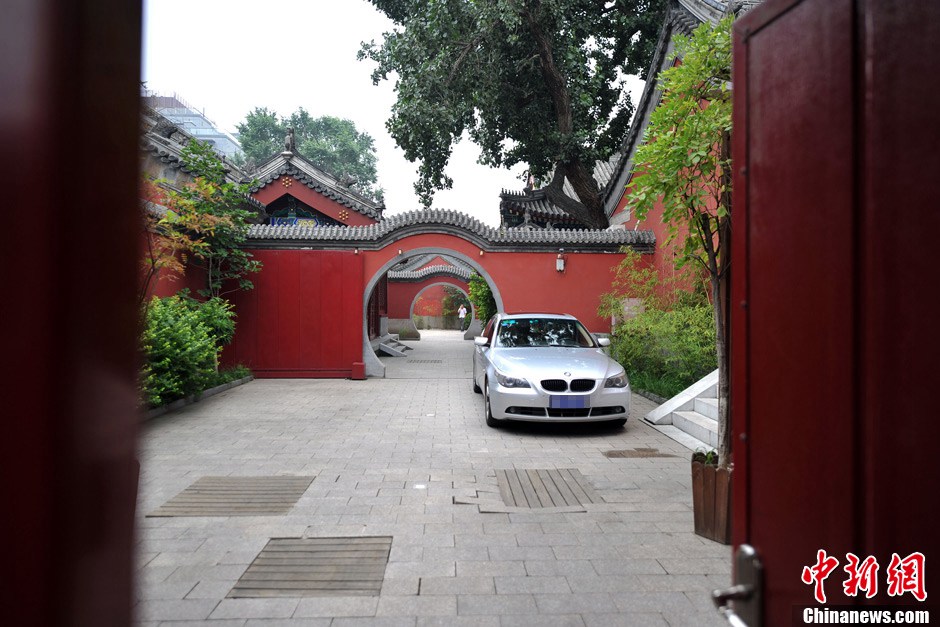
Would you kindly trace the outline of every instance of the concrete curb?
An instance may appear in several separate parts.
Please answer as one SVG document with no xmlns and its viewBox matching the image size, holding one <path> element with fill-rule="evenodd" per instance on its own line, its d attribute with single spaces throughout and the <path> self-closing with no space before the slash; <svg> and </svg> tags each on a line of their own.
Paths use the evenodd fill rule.
<svg viewBox="0 0 940 627">
<path fill-rule="evenodd" d="M 240 379 L 205 390 L 201 393 L 189 396 L 172 402 L 166 405 L 154 408 L 147 411 L 144 415 L 144 420 L 149 420 L 209 397 L 246 383 L 254 379 L 253 374 Z"/>
</svg>

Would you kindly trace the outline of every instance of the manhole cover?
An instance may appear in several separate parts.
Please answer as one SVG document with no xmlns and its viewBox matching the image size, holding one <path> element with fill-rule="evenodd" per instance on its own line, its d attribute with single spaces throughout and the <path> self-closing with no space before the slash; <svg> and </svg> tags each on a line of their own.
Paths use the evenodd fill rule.
<svg viewBox="0 0 940 627">
<path fill-rule="evenodd" d="M 406 363 L 411 364 L 442 364 L 444 360 L 407 360 Z"/>
<path fill-rule="evenodd" d="M 667 453 L 661 453 L 658 449 L 652 448 L 637 448 L 625 450 L 610 450 L 603 453 L 607 458 L 663 458 L 676 457 L 675 455 Z"/>
<path fill-rule="evenodd" d="M 604 502 L 589 484 L 582 474 L 577 469 L 554 469 L 550 470 L 540 469 L 511 469 L 495 471 L 501 497 L 506 505 L 517 507 L 544 508 L 576 506 Z"/>
<path fill-rule="evenodd" d="M 314 477 L 286 476 L 270 476 L 266 477 L 202 477 L 182 492 L 149 514 L 148 517 L 241 516 L 283 514 L 288 512 L 313 481 Z"/>
<path fill-rule="evenodd" d="M 379 596 L 392 542 L 392 537 L 332 537 L 334 538 L 271 539 L 228 594 L 228 598 L 267 597 L 354 596 Z"/>
</svg>

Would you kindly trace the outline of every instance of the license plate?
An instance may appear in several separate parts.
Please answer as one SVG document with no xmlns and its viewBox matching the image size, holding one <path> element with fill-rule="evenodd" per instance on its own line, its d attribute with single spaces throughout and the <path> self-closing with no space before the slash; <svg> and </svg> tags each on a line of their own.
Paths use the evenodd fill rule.
<svg viewBox="0 0 940 627">
<path fill-rule="evenodd" d="M 589 407 L 589 397 L 585 396 L 561 395 L 554 395 L 550 397 L 550 408 L 557 409 L 583 409 Z"/>
</svg>

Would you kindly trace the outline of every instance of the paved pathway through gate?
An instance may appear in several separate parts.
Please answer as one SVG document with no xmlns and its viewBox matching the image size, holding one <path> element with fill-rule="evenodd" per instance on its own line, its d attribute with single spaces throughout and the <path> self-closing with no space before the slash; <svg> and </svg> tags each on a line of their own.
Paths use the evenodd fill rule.
<svg viewBox="0 0 940 627">
<path fill-rule="evenodd" d="M 693 535 L 688 451 L 638 420 L 654 405 L 635 394 L 632 417 L 624 429 L 600 425 L 524 425 L 495 431 L 483 423 L 482 398 L 470 390 L 471 343 L 455 332 L 425 332 L 405 358 L 386 358 L 387 378 L 366 380 L 257 380 L 144 424 L 140 448 L 142 467 L 138 515 L 138 623 L 146 625 L 295 626 L 392 625 L 557 625 L 718 626 L 722 624 L 707 594 L 729 583 L 730 549 Z M 233 589 L 272 538 L 392 537 L 379 595 L 280 596 L 276 591 L 267 598 L 230 598 Z M 314 478 L 288 513 L 213 517 L 145 517 L 203 477 L 268 477 L 286 475 Z M 573 470 L 578 473 L 542 475 L 580 477 L 602 500 L 579 507 L 526 509 L 501 504 L 496 470 Z M 651 448 L 677 457 L 607 458 L 604 451 Z M 538 486 L 538 473 L 516 473 L 511 476 L 533 478 Z"/>
</svg>

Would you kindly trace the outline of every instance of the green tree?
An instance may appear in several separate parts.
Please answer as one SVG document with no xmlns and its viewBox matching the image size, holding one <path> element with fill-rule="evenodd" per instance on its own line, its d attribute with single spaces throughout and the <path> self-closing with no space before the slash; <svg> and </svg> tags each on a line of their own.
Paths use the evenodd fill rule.
<svg viewBox="0 0 940 627">
<path fill-rule="evenodd" d="M 596 159 L 609 157 L 625 136 L 634 108 L 623 86 L 623 77 L 646 71 L 663 17 L 664 0 L 475 0 L 369 0 L 396 23 L 396 29 L 385 34 L 383 43 L 364 43 L 358 57 L 379 63 L 372 76 L 375 84 L 394 75 L 397 100 L 386 126 L 410 161 L 420 161 L 416 193 L 429 206 L 436 190 L 451 188 L 453 180 L 444 172 L 454 145 L 466 134 L 482 149 L 481 163 L 496 167 L 527 163 L 532 177 L 547 182 L 546 193 L 553 202 L 584 223 L 600 229 L 609 225 L 593 170 Z M 581 202 L 568 198 L 562 188 L 567 177 Z"/>
<path fill-rule="evenodd" d="M 284 143 L 286 128 L 275 112 L 266 108 L 257 107 L 246 115 L 245 121 L 237 125 L 238 137 L 247 161 L 256 166 L 276 154 L 284 150 Z"/>
<path fill-rule="evenodd" d="M 469 298 L 475 307 L 475 316 L 485 324 L 496 312 L 497 308 L 495 300 L 489 285 L 485 279 L 479 274 L 474 272 L 470 277 L 469 282 Z"/>
<path fill-rule="evenodd" d="M 699 26 L 690 37 L 675 37 L 675 49 L 681 63 L 661 73 L 659 79 L 663 95 L 662 102 L 651 114 L 645 142 L 635 153 L 637 168 L 629 189 L 629 202 L 638 219 L 643 220 L 659 200 L 663 205 L 663 221 L 670 228 L 667 241 L 678 241 L 678 264 L 694 263 L 703 270 L 709 281 L 716 336 L 716 350 L 719 369 L 719 458 L 723 465 L 728 463 L 730 450 L 730 429 L 728 409 L 728 369 L 727 340 L 722 286 L 730 268 L 731 184 L 730 136 L 732 125 L 731 110 L 731 17 L 712 27 L 708 22 Z"/>
<path fill-rule="evenodd" d="M 313 117 L 302 107 L 287 117 L 279 117 L 275 111 L 257 107 L 246 115 L 245 121 L 237 126 L 240 141 L 247 159 L 257 165 L 285 149 L 284 141 L 289 127 L 293 129 L 296 149 L 298 153 L 326 171 L 341 178 L 350 177 L 361 193 L 372 198 L 381 199 L 384 191 L 377 185 L 377 162 L 373 137 L 364 132 L 359 132 L 352 121 L 332 116 Z"/>
<path fill-rule="evenodd" d="M 253 285 L 247 275 L 260 271 L 262 265 L 242 248 L 247 239 L 247 232 L 252 213 L 244 208 L 251 185 L 230 183 L 225 179 L 225 165 L 209 145 L 192 140 L 182 152 L 182 159 L 195 179 L 178 190 L 167 190 L 164 202 L 169 211 L 167 218 L 162 221 L 162 227 L 167 230 L 185 231 L 191 243 L 189 253 L 203 264 L 207 273 L 207 288 L 199 291 L 204 297 L 215 298 L 222 296 L 224 287 L 232 281 L 239 289 L 252 289 Z"/>
</svg>

